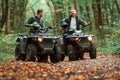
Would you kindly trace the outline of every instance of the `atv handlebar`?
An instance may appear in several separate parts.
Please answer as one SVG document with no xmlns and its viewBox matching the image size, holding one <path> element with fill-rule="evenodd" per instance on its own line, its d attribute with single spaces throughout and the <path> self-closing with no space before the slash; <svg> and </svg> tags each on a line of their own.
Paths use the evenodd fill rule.
<svg viewBox="0 0 120 80">
<path fill-rule="evenodd" d="M 46 28 L 46 29 L 41 27 L 37 22 L 33 22 L 32 24 L 25 24 L 25 27 L 33 27 L 34 30 L 40 33 L 45 33 L 49 30 L 47 29 L 55 29 L 55 28 L 50 26 Z"/>
<path fill-rule="evenodd" d="M 49 29 L 56 29 L 51 26 L 49 26 L 45 29 L 46 28 L 42 28 L 38 25 L 26 24 L 25 23 L 25 27 L 31 27 L 38 28 L 40 29 L 35 31 L 42 33 L 46 33 L 48 30 Z"/>
<path fill-rule="evenodd" d="M 25 27 L 31 27 L 40 28 L 40 25 L 29 24 L 25 24 Z"/>
</svg>

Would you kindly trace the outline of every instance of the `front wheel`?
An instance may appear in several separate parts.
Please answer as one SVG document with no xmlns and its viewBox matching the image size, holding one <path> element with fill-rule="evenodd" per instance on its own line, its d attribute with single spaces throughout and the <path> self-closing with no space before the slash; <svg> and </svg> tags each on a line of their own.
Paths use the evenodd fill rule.
<svg viewBox="0 0 120 80">
<path fill-rule="evenodd" d="M 84 53 L 80 53 L 79 56 L 79 57 L 82 61 L 84 58 Z"/>
<path fill-rule="evenodd" d="M 65 54 L 61 54 L 61 61 L 64 61 L 65 57 Z"/>
<path fill-rule="evenodd" d="M 76 55 L 74 51 L 74 47 L 72 45 L 68 45 L 67 48 L 67 54 L 69 58 L 69 61 L 73 61 L 77 60 L 76 57 Z"/>
<path fill-rule="evenodd" d="M 96 46 L 93 44 L 91 44 L 91 48 L 89 54 L 91 59 L 96 59 Z"/>
<path fill-rule="evenodd" d="M 61 59 L 61 55 L 59 47 L 55 46 L 54 50 L 54 54 L 51 54 L 50 57 L 51 62 L 56 63 L 60 61 Z"/>
<path fill-rule="evenodd" d="M 16 61 L 23 60 L 24 62 L 25 58 L 25 55 L 21 53 L 20 48 L 20 44 L 18 44 L 15 49 L 15 57 Z"/>
<path fill-rule="evenodd" d="M 30 44 L 27 46 L 26 55 L 26 61 L 35 61 L 35 57 L 37 53 L 37 49 L 35 45 L 34 44 Z"/>
</svg>

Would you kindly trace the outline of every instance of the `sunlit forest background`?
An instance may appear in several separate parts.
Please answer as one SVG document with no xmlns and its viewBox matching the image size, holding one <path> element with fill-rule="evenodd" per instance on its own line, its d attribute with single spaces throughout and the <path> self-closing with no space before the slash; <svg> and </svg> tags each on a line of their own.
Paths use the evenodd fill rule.
<svg viewBox="0 0 120 80">
<path fill-rule="evenodd" d="M 110 54 L 119 53 L 120 51 L 120 0 L 0 0 L 0 60 L 2 60 L 9 57 L 14 57 L 14 51 L 16 44 L 16 42 L 15 41 L 18 35 L 18 33 L 25 33 L 25 34 L 29 32 L 29 28 L 27 28 L 24 26 L 27 21 L 31 16 L 35 16 L 36 14 L 36 10 L 40 8 L 44 9 L 45 13 L 43 19 L 46 26 L 52 25 L 50 26 L 56 27 L 56 29 L 53 34 L 58 35 L 60 35 L 59 31 L 60 25 L 60 21 L 64 18 L 68 17 L 69 15 L 69 10 L 70 8 L 74 8 L 77 10 L 79 18 L 80 17 L 86 21 L 90 21 L 93 23 L 87 27 L 82 27 L 81 25 L 81 29 L 86 33 L 91 33 L 95 35 L 95 41 L 97 48 L 97 52 L 99 53 Z"/>
</svg>

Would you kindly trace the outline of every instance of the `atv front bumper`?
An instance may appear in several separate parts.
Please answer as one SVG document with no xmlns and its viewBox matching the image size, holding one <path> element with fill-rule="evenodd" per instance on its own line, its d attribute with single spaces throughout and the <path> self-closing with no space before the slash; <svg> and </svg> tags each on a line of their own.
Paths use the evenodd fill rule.
<svg viewBox="0 0 120 80">
<path fill-rule="evenodd" d="M 40 48 L 40 54 L 53 54 L 54 52 L 54 46 L 56 45 L 52 44 L 39 44 Z"/>
</svg>

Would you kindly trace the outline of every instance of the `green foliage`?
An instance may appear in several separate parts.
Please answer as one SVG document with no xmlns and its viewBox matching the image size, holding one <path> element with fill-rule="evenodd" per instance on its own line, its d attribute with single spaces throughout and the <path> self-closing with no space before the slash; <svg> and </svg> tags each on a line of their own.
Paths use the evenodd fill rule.
<svg viewBox="0 0 120 80">
<path fill-rule="evenodd" d="M 42 9 L 44 9 L 44 16 L 43 17 L 45 25 L 48 26 L 53 24 L 52 19 L 52 15 L 50 10 L 45 0 L 29 0 L 29 2 L 27 6 L 26 16 L 27 15 L 26 21 L 32 16 L 36 15 L 36 11 L 41 8 Z"/>
<path fill-rule="evenodd" d="M 12 34 L 8 35 L 1 34 L 0 39 L 0 60 L 5 60 L 3 59 L 9 58 L 14 56 L 14 52 L 16 44 L 15 42 L 17 34 L 16 36 L 16 34 Z"/>
<path fill-rule="evenodd" d="M 110 27 L 110 25 L 108 30 L 107 28 L 106 29 L 106 33 L 107 32 L 105 36 L 105 40 L 104 44 L 99 46 L 99 44 L 98 45 L 98 49 L 97 47 L 98 51 L 99 52 L 109 54 L 116 53 L 120 52 L 120 30 L 119 26 L 114 25 L 114 27 Z M 100 41 L 96 40 L 96 43 L 100 43 L 98 42 Z M 107 25 L 106 27 L 109 27 Z"/>
</svg>

